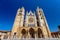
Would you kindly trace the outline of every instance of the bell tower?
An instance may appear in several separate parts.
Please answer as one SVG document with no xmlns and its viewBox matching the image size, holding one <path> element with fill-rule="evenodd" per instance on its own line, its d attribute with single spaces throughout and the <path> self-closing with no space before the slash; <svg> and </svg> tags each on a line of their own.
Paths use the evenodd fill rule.
<svg viewBox="0 0 60 40">
<path fill-rule="evenodd" d="M 24 15 L 25 11 L 23 6 L 22 8 L 19 8 L 16 15 L 15 20 L 13 25 L 12 34 L 13 35 L 17 35 L 17 31 L 19 27 L 23 27 L 24 19 Z"/>
<path fill-rule="evenodd" d="M 37 6 L 36 15 L 37 19 L 37 23 L 38 27 L 41 27 L 42 29 L 42 31 L 45 37 L 51 37 L 51 34 L 49 29 L 48 26 L 47 22 L 42 9 L 38 7 Z"/>
</svg>

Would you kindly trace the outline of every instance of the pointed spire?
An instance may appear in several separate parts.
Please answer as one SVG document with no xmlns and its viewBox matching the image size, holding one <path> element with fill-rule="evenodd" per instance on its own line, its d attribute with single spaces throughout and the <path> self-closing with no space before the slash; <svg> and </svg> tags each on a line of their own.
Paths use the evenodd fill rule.
<svg viewBox="0 0 60 40">
<path fill-rule="evenodd" d="M 24 9 L 23 5 L 21 9 Z"/>
<path fill-rule="evenodd" d="M 39 10 L 39 6 L 37 6 L 37 10 Z"/>
<path fill-rule="evenodd" d="M 21 11 L 25 11 L 24 7 L 20 8 L 18 10 L 18 13 L 21 9 Z"/>
<path fill-rule="evenodd" d="M 29 13 L 32 13 L 31 9 Z"/>
<path fill-rule="evenodd" d="M 26 15 L 28 15 L 28 11 L 27 10 Z"/>
<path fill-rule="evenodd" d="M 29 15 L 34 15 L 32 11 L 30 9 Z"/>
<path fill-rule="evenodd" d="M 20 9 L 19 7 L 17 11 L 18 11 L 19 13 Z"/>
<path fill-rule="evenodd" d="M 28 13 L 28 12 L 29 11 L 25 12 Z"/>
<path fill-rule="evenodd" d="M 43 9 L 41 7 L 40 10 L 41 11 L 43 12 Z"/>
<path fill-rule="evenodd" d="M 35 12 L 34 10 L 34 14 L 35 16 Z"/>
<path fill-rule="evenodd" d="M 22 8 L 20 9 L 24 11 L 25 10 L 23 6 Z"/>
</svg>

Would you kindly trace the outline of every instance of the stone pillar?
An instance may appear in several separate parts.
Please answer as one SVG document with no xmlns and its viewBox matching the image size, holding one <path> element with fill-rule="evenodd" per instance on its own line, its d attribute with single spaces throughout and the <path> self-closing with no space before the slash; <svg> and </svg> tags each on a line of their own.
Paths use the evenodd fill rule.
<svg viewBox="0 0 60 40">
<path fill-rule="evenodd" d="M 37 40 L 37 35 L 35 33 L 35 40 Z"/>
<path fill-rule="evenodd" d="M 29 35 L 29 31 L 27 36 L 29 39 L 30 36 Z"/>
<path fill-rule="evenodd" d="M 8 39 L 12 38 L 10 37 L 12 36 L 8 35 Z"/>
<path fill-rule="evenodd" d="M 55 35 L 52 36 L 55 38 Z"/>
<path fill-rule="evenodd" d="M 60 35 L 58 34 L 59 39 L 60 37 Z"/>
<path fill-rule="evenodd" d="M 1 38 L 2 40 L 4 37 L 4 35 L 2 35 Z"/>
<path fill-rule="evenodd" d="M 29 38 L 29 35 L 27 30 L 26 38 Z"/>
<path fill-rule="evenodd" d="M 40 36 L 42 39 L 42 34 Z"/>
</svg>

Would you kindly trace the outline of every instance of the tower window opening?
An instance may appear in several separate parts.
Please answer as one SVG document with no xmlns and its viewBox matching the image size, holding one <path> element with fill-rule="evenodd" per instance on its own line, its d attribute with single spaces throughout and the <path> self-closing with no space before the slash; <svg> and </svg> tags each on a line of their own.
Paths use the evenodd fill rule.
<svg viewBox="0 0 60 40">
<path fill-rule="evenodd" d="M 43 17 L 40 18 L 43 19 Z"/>
<path fill-rule="evenodd" d="M 25 20 L 23 23 L 23 28 L 25 25 Z"/>
<path fill-rule="evenodd" d="M 41 16 L 42 16 L 41 12 L 40 15 Z"/>
<path fill-rule="evenodd" d="M 19 15 L 22 15 L 22 13 L 19 13 Z"/>
<path fill-rule="evenodd" d="M 39 9 L 39 14 L 41 12 Z"/>
<path fill-rule="evenodd" d="M 37 24 L 39 28 L 39 22 L 37 20 Z"/>
<path fill-rule="evenodd" d="M 22 12 L 22 10 L 18 11 L 21 12 Z"/>
</svg>

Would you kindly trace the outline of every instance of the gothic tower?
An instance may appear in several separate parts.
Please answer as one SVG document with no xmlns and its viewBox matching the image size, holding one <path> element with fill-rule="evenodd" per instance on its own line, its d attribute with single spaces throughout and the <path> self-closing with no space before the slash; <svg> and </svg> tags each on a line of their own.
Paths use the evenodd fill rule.
<svg viewBox="0 0 60 40">
<path fill-rule="evenodd" d="M 37 7 L 36 14 L 37 19 L 37 23 L 38 27 L 41 27 L 43 32 L 43 35 L 46 37 L 51 37 L 51 34 L 49 29 L 48 26 L 44 13 L 42 8 Z"/>
<path fill-rule="evenodd" d="M 12 30 L 12 34 L 10 35 L 16 35 L 17 33 L 17 31 L 19 27 L 23 27 L 24 19 L 24 15 L 25 11 L 24 7 L 20 8 L 19 8 L 16 15 L 15 19 Z"/>
</svg>

